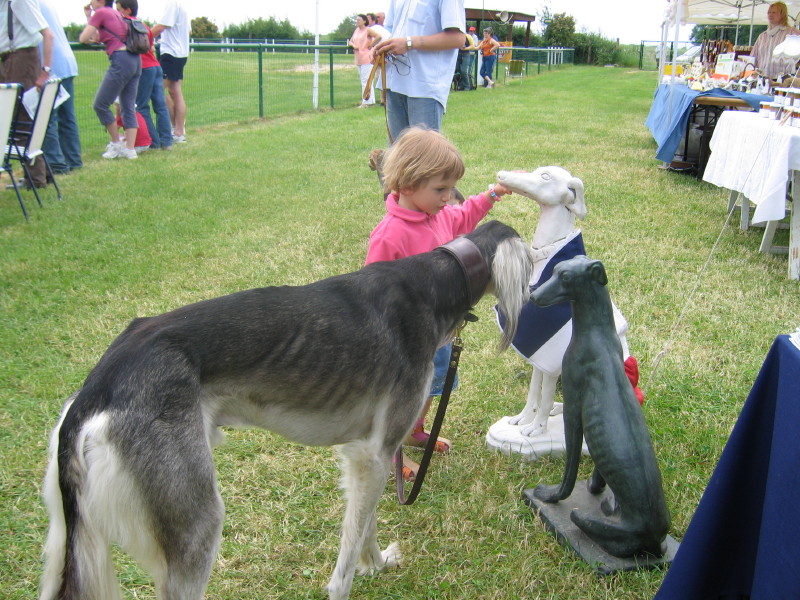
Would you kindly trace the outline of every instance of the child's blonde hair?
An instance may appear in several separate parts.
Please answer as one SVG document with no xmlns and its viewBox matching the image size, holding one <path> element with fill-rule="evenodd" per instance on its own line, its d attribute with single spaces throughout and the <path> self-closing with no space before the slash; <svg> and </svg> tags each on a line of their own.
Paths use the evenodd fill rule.
<svg viewBox="0 0 800 600">
<path fill-rule="evenodd" d="M 385 187 L 396 193 L 403 189 L 415 190 L 433 177 L 439 177 L 460 179 L 465 171 L 463 160 L 457 148 L 446 138 L 436 131 L 419 127 L 412 127 L 405 130 L 386 153 L 383 160 L 382 169 Z"/>
</svg>

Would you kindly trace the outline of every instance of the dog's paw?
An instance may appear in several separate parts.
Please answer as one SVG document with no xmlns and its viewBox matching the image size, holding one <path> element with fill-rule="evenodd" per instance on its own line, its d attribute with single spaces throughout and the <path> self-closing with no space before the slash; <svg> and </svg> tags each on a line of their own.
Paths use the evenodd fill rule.
<svg viewBox="0 0 800 600">
<path fill-rule="evenodd" d="M 526 411 L 524 411 L 515 416 L 508 417 L 508 424 L 515 426 L 523 426 L 529 424 L 533 420 L 535 415 L 530 413 Z"/>
<path fill-rule="evenodd" d="M 370 575 L 379 573 L 390 568 L 393 568 L 401 565 L 403 556 L 398 543 L 394 542 L 381 552 L 380 556 L 368 561 L 361 560 L 358 567 L 358 575 Z"/>
<path fill-rule="evenodd" d="M 528 437 L 534 437 L 542 435 L 547 432 L 547 421 L 541 422 L 537 419 L 531 423 L 520 428 L 521 435 Z"/>
<path fill-rule="evenodd" d="M 544 502 L 551 503 L 557 503 L 560 499 L 560 485 L 548 485 L 540 484 L 535 488 L 533 493 L 536 498 Z"/>
<path fill-rule="evenodd" d="M 383 561 L 383 565 L 382 570 L 397 567 L 402 564 L 403 555 L 400 549 L 399 543 L 395 542 L 387 547 L 381 554 Z"/>
</svg>

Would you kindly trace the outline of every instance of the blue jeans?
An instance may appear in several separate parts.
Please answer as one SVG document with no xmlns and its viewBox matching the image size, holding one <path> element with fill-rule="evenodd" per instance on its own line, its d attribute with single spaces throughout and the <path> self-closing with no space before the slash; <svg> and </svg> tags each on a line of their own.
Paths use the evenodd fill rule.
<svg viewBox="0 0 800 600">
<path fill-rule="evenodd" d="M 471 78 L 472 67 L 474 56 L 472 51 L 467 51 L 465 52 L 459 52 L 459 57 L 458 68 L 460 75 L 459 87 L 458 89 L 463 91 L 473 89 Z"/>
<path fill-rule="evenodd" d="M 387 122 L 392 139 L 397 140 L 401 132 L 408 127 L 420 125 L 440 132 L 444 108 L 441 103 L 431 98 L 425 98 L 409 97 L 387 89 L 386 100 Z"/>
<path fill-rule="evenodd" d="M 492 79 L 493 74 L 493 70 L 496 58 L 493 54 L 492 56 L 484 56 L 480 72 L 481 79 L 483 84 L 486 84 L 485 77 Z"/>
<path fill-rule="evenodd" d="M 152 142 L 152 148 L 169 148 L 172 144 L 172 133 L 170 117 L 165 98 L 165 94 L 163 86 L 163 71 L 161 66 L 143 68 L 139 82 L 136 100 L 137 110 L 142 116 L 147 126 Z M 150 111 L 151 102 L 155 114 L 157 126 L 153 122 Z"/>
<path fill-rule="evenodd" d="M 77 169 L 82 167 L 81 145 L 74 107 L 74 77 L 62 78 L 61 87 L 69 94 L 69 98 L 60 105 L 52 114 L 43 143 L 44 155 L 52 170 L 57 173 Z"/>
</svg>

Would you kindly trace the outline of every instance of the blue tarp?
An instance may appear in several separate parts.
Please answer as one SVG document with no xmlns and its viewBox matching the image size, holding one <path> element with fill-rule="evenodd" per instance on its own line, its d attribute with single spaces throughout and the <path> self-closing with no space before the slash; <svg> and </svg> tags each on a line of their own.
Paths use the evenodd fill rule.
<svg viewBox="0 0 800 600">
<path fill-rule="evenodd" d="M 650 130 L 658 146 L 656 158 L 663 162 L 671 162 L 673 159 L 685 132 L 693 101 L 697 96 L 728 97 L 734 97 L 744 100 L 757 111 L 761 101 L 771 101 L 773 97 L 719 89 L 714 89 L 702 92 L 695 91 L 682 84 L 661 84 L 656 91 L 653 103 L 645 124 Z"/>
</svg>

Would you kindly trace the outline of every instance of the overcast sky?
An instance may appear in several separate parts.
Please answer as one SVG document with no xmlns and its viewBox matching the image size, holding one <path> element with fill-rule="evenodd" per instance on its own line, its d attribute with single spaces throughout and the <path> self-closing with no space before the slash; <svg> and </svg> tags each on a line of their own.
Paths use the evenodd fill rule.
<svg viewBox="0 0 800 600">
<path fill-rule="evenodd" d="M 466 0 L 465 7 L 483 9 L 490 13 L 504 10 L 539 15 L 547 5 L 551 14 L 564 13 L 575 17 L 577 32 L 598 33 L 609 39 L 619 38 L 622 43 L 638 43 L 643 40 L 659 40 L 661 36 L 661 25 L 667 0 Z M 328 33 L 337 27 L 344 17 L 359 13 L 385 11 L 389 0 L 240 0 L 231 4 L 218 0 L 183 0 L 191 17 L 206 16 L 222 30 L 227 24 L 238 24 L 250 19 L 274 17 L 279 20 L 287 19 L 300 30 L 315 31 L 315 17 L 318 9 L 320 34 Z M 49 0 L 58 12 L 63 24 L 85 22 L 82 2 L 73 0 Z M 150 22 L 159 19 L 163 0 L 139 0 L 139 16 Z M 681 29 L 680 40 L 687 40 L 691 27 Z M 541 25 L 537 22 L 532 25 L 539 34 Z M 668 37 L 672 39 L 674 31 Z"/>
</svg>

